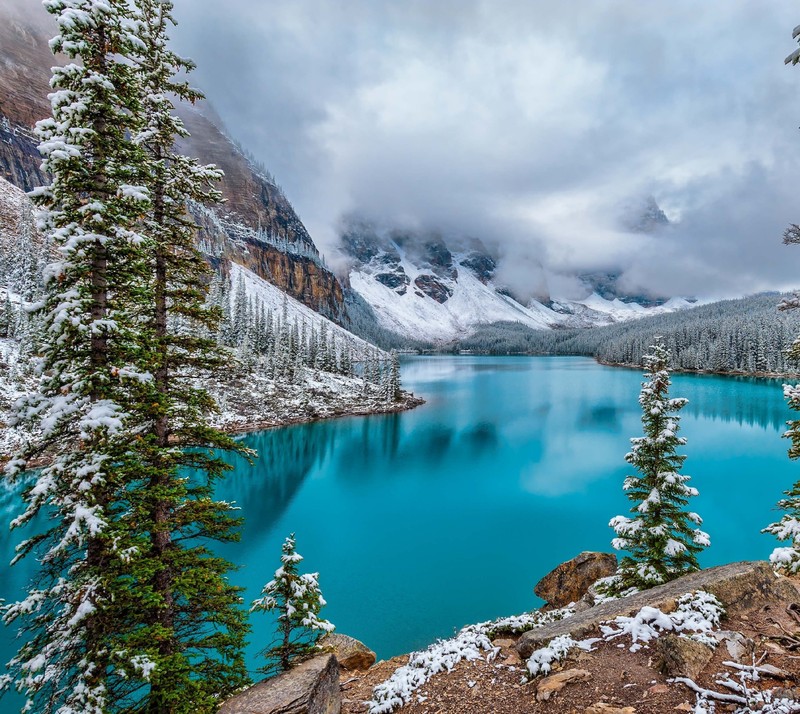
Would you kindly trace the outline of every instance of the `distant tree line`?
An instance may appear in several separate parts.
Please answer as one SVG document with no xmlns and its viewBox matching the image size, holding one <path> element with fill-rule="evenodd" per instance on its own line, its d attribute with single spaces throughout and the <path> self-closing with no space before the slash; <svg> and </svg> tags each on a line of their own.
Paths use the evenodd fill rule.
<svg viewBox="0 0 800 714">
<path fill-rule="evenodd" d="M 789 311 L 777 311 L 782 296 L 772 294 L 718 302 L 690 309 L 597 328 L 573 330 L 533 330 L 518 323 L 503 322 L 478 328 L 475 333 L 459 342 L 457 348 L 493 354 L 586 355 L 607 363 L 639 366 L 656 336 L 662 336 L 664 347 L 671 352 L 671 368 L 680 370 L 751 374 L 764 373 L 789 373 L 797 371 L 797 365 L 787 358 L 787 351 L 792 347 L 800 325 L 800 313 Z"/>
</svg>

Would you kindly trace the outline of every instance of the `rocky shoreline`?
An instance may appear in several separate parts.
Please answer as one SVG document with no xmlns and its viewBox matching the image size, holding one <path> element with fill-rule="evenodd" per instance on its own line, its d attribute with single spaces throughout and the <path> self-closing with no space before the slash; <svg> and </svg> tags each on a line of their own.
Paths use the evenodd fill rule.
<svg viewBox="0 0 800 714">
<path fill-rule="evenodd" d="M 337 652 L 327 652 L 305 667 L 299 678 L 290 672 L 257 685 L 222 706 L 225 713 L 271 714 L 286 713 L 362 714 L 384 712 L 407 714 L 663 714 L 667 712 L 792 714 L 800 709 L 800 578 L 777 575 L 766 561 L 740 562 L 699 571 L 647 591 L 612 600 L 596 599 L 590 584 L 599 567 L 607 569 L 608 554 L 583 554 L 559 567 L 540 582 L 550 594 L 583 593 L 576 603 L 555 612 L 549 604 L 550 617 L 535 613 L 502 621 L 522 623 L 518 632 L 500 631 L 484 646 L 452 658 L 459 637 L 434 644 L 428 650 L 369 665 L 363 661 L 354 669 L 340 668 L 337 687 L 309 684 L 308 672 L 315 669 L 329 685 Z M 376 701 L 375 693 L 404 671 L 409 672 L 393 700 Z M 548 665 L 533 673 L 530 662 L 534 656 Z M 436 666 L 434 648 L 451 654 Z M 419 668 L 421 661 L 435 667 L 425 676 Z M 573 642 L 559 654 L 557 643 Z M 269 690 L 269 699 L 251 696 Z"/>
</svg>

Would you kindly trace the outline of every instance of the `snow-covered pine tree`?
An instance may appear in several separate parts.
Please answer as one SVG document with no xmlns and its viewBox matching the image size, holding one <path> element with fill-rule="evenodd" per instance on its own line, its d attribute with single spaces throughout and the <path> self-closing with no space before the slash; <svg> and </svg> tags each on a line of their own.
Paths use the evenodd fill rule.
<svg viewBox="0 0 800 714">
<path fill-rule="evenodd" d="M 334 630 L 334 626 L 328 621 L 320 617 L 321 610 L 326 604 L 319 587 L 319 573 L 299 574 L 298 567 L 303 558 L 296 550 L 295 535 L 291 534 L 285 541 L 282 547 L 281 565 L 276 571 L 273 579 L 264 586 L 261 597 L 252 602 L 251 611 L 277 612 L 277 636 L 270 647 L 264 649 L 261 654 L 267 659 L 267 664 L 260 670 L 268 674 L 289 669 L 293 664 L 314 654 L 317 650 L 317 643 L 321 636 Z"/>
<path fill-rule="evenodd" d="M 236 441 L 209 426 L 208 415 L 218 408 L 208 393 L 197 385 L 196 378 L 220 368 L 224 361 L 214 339 L 221 311 L 206 302 L 211 270 L 193 242 L 197 227 L 187 212 L 188 201 L 204 203 L 221 197 L 213 187 L 222 172 L 175 152 L 176 138 L 189 136 L 181 120 L 174 114 L 174 98 L 193 103 L 202 97 L 181 78 L 195 66 L 167 48 L 168 31 L 174 24 L 171 0 L 137 0 L 137 33 L 142 45 L 135 62 L 142 91 L 142 125 L 133 140 L 146 151 L 147 159 L 142 178 L 152 200 L 141 230 L 147 252 L 152 301 L 139 319 L 148 350 L 142 354 L 141 369 L 153 376 L 146 384 L 147 397 L 137 416 L 141 421 L 141 439 L 134 444 L 141 467 L 138 479 L 128 484 L 129 525 L 138 532 L 137 550 L 130 555 L 131 576 L 137 585 L 127 596 L 129 611 L 142 625 L 125 634 L 124 648 L 129 658 L 146 658 L 151 668 L 133 710 L 171 714 L 217 711 L 219 699 L 235 691 L 248 681 L 242 655 L 246 627 L 239 590 L 227 581 L 231 564 L 207 550 L 208 540 L 227 541 L 236 540 L 238 521 L 230 504 L 213 500 L 213 486 L 230 467 L 219 458 L 221 451 L 243 452 Z M 247 305 L 243 282 L 237 287 L 236 320 L 243 320 Z M 247 325 L 238 322 L 238 338 L 248 343 Z"/>
<path fill-rule="evenodd" d="M 245 338 L 249 328 L 250 321 L 247 292 L 243 273 L 240 273 L 235 289 L 232 313 L 232 322 L 233 344 L 236 346 L 241 345 Z"/>
<path fill-rule="evenodd" d="M 389 368 L 386 373 L 387 386 L 386 393 L 387 401 L 394 403 L 398 402 L 402 399 L 399 357 L 397 351 L 393 349 L 391 352 Z"/>
<path fill-rule="evenodd" d="M 686 457 L 677 453 L 677 447 L 685 445 L 686 439 L 677 436 L 680 418 L 677 413 L 688 402 L 681 398 L 670 398 L 669 352 L 658 337 L 649 353 L 644 356 L 645 376 L 639 399 L 642 410 L 643 436 L 631 439 L 632 450 L 624 459 L 639 472 L 625 479 L 624 488 L 633 504 L 631 517 L 617 516 L 609 522 L 617 536 L 612 542 L 613 548 L 629 552 L 621 561 L 613 588 L 621 591 L 630 588 L 645 589 L 668 581 L 699 568 L 696 555 L 710 543 L 708 535 L 696 527 L 703 522 L 697 514 L 686 510 L 690 497 L 697 495 L 696 489 L 687 485 L 689 477 L 679 473 Z"/>
<path fill-rule="evenodd" d="M 39 310 L 45 333 L 41 343 L 42 375 L 39 391 L 21 404 L 16 420 L 40 422 L 43 438 L 6 466 L 10 479 L 20 478 L 30 460 L 46 451 L 52 458 L 24 491 L 26 510 L 12 524 L 42 528 L 19 546 L 19 557 L 35 557 L 40 564 L 27 598 L 6 607 L 4 621 L 18 626 L 21 644 L 3 684 L 15 687 L 28 698 L 28 708 L 42 714 L 57 712 L 105 713 L 137 685 L 125 676 L 128 672 L 144 675 L 150 664 L 146 659 L 127 659 L 117 646 L 121 626 L 116 597 L 130 586 L 118 576 L 125 567 L 129 539 L 119 495 L 138 466 L 131 454 L 137 431 L 130 428 L 131 416 L 140 406 L 140 385 L 150 377 L 136 368 L 142 356 L 136 323 L 145 265 L 136 223 L 149 204 L 148 192 L 138 184 L 143 152 L 127 138 L 137 131 L 136 118 L 140 111 L 139 84 L 131 58 L 139 44 L 131 29 L 130 4 L 125 0 L 46 0 L 45 7 L 57 20 L 58 34 L 50 43 L 54 52 L 76 60 L 52 71 L 51 117 L 37 124 L 44 172 L 52 176 L 52 183 L 31 193 L 41 212 L 38 225 L 59 252 L 59 260 L 47 266 L 45 294 Z"/>
</svg>

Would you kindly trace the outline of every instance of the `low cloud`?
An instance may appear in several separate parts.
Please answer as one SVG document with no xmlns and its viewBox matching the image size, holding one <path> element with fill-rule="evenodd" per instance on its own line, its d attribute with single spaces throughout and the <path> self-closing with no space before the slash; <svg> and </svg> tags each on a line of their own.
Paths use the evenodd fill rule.
<svg viewBox="0 0 800 714">
<path fill-rule="evenodd" d="M 783 67 L 783 57 L 793 50 L 790 31 L 799 20 L 789 0 L 643 3 L 638 0 L 588 0 L 576 9 L 541 0 L 423 0 L 263 1 L 176 0 L 176 47 L 198 63 L 197 79 L 233 134 L 252 150 L 277 177 L 321 248 L 329 254 L 335 249 L 339 216 L 354 210 L 387 223 L 437 228 L 447 233 L 479 236 L 501 256 L 500 274 L 517 287 L 568 282 L 574 271 L 623 268 L 625 286 L 654 294 L 728 295 L 799 285 L 800 251 L 782 247 L 780 237 L 787 222 L 800 220 L 800 206 L 792 191 L 800 162 L 800 70 Z M 628 232 L 620 221 L 620 206 L 642 195 L 654 195 L 674 225 L 651 236 Z"/>
</svg>

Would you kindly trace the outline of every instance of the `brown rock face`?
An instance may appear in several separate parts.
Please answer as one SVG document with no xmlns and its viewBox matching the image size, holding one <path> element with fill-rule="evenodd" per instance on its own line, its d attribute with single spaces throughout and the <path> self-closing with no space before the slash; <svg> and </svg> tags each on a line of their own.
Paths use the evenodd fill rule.
<svg viewBox="0 0 800 714">
<path fill-rule="evenodd" d="M 327 654 L 306 661 L 275 677 L 262 681 L 223 703 L 218 714 L 339 714 L 341 710 L 341 697 L 339 683 L 339 668 L 335 655 Z"/>
<path fill-rule="evenodd" d="M 215 163 L 226 174 L 219 187 L 226 201 L 199 217 L 198 243 L 217 265 L 227 259 L 242 264 L 308 306 L 336 320 L 344 318 L 344 303 L 341 285 L 333 273 L 324 266 L 305 227 L 288 200 L 269 175 L 244 154 L 219 128 L 219 123 L 208 105 L 181 105 L 177 110 L 192 136 L 179 142 L 180 150 L 204 163 Z M 38 3 L 2 2 L 0 6 L 0 168 L 0 176 L 26 192 L 49 181 L 40 169 L 41 159 L 31 130 L 36 121 L 50 115 L 48 99 L 50 68 L 62 60 L 54 58 L 48 47 L 48 40 L 57 33 L 54 20 Z M 282 249 L 276 242 L 291 244 L 292 248 Z M 272 241 L 259 240 L 259 234 L 269 236 Z"/>
<path fill-rule="evenodd" d="M 318 643 L 320 647 L 332 650 L 343 670 L 367 670 L 376 662 L 376 654 L 357 639 L 338 633 L 331 633 L 322 638 Z"/>
<path fill-rule="evenodd" d="M 673 634 L 667 634 L 658 638 L 656 645 L 658 656 L 657 667 L 662 674 L 671 677 L 679 676 L 688 677 L 695 680 L 708 663 L 713 655 L 713 650 L 700 642 Z"/>
<path fill-rule="evenodd" d="M 595 552 L 583 552 L 571 560 L 561 564 L 539 581 L 534 588 L 534 593 L 543 599 L 552 607 L 563 607 L 573 602 L 579 601 L 586 593 L 591 585 L 599 579 L 612 575 L 616 572 L 617 560 L 615 555 Z"/>
<path fill-rule="evenodd" d="M 432 275 L 420 275 L 414 281 L 415 286 L 424 294 L 442 304 L 446 302 L 453 294 L 453 290 L 438 279 Z"/>
</svg>

